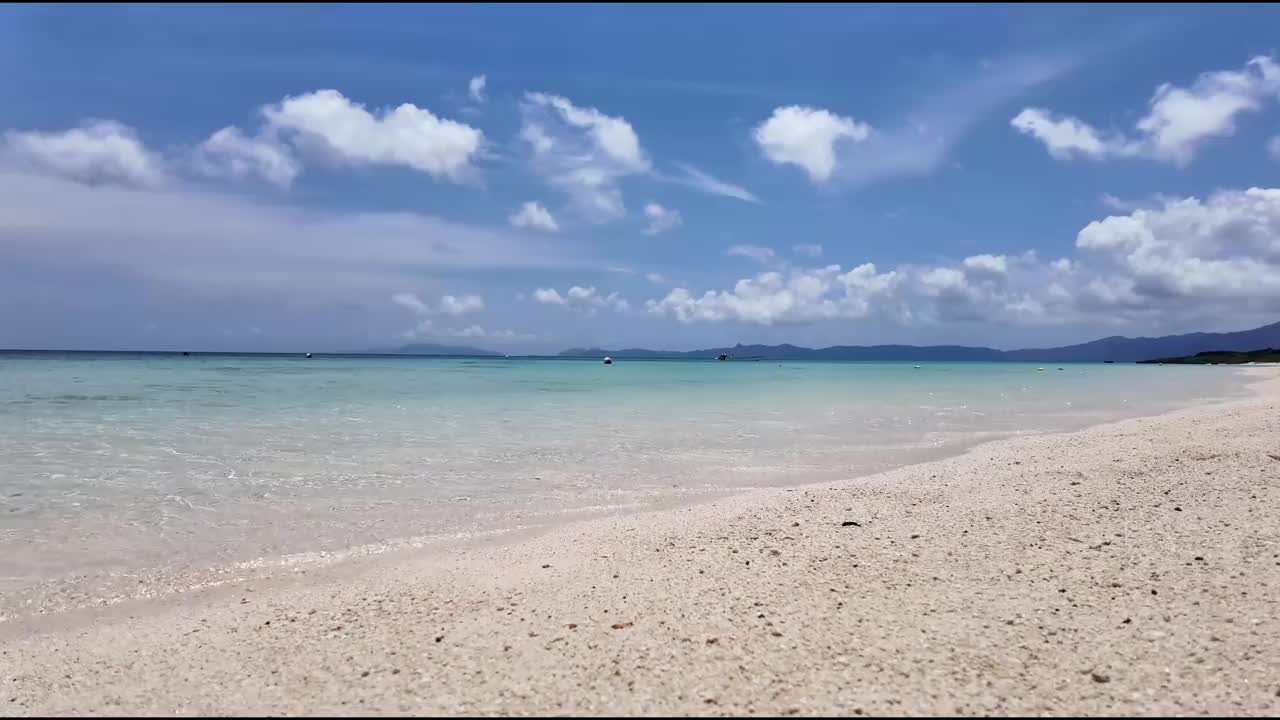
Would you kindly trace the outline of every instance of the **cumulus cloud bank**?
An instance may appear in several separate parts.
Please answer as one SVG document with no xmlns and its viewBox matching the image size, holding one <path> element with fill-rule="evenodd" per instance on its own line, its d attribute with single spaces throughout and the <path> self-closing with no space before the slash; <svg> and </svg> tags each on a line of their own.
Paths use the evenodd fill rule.
<svg viewBox="0 0 1280 720">
<path fill-rule="evenodd" d="M 694 293 L 682 286 L 644 304 L 647 312 L 687 323 L 735 321 L 763 325 L 809 322 L 826 319 L 861 319 L 875 314 L 902 323 L 966 320 L 1013 324 L 1056 324 L 1091 321 L 1112 322 L 1175 315 L 1181 311 L 1280 312 L 1280 189 L 1253 188 L 1243 191 L 1223 191 L 1205 198 L 1164 199 L 1160 205 L 1091 222 L 1076 235 L 1077 257 L 1042 260 L 1033 251 L 1017 255 L 973 255 L 951 265 L 904 265 L 884 271 L 869 262 L 847 270 L 836 264 L 762 272 L 740 280 L 730 289 Z M 770 259 L 772 254 L 739 249 L 734 253 Z"/>
</svg>

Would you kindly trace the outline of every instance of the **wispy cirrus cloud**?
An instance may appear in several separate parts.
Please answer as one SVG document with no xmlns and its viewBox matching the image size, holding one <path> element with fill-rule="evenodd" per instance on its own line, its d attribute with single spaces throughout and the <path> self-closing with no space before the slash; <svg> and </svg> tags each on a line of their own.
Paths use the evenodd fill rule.
<svg viewBox="0 0 1280 720">
<path fill-rule="evenodd" d="M 717 178 L 689 164 L 676 163 L 678 173 L 670 174 L 657 171 L 635 128 L 624 116 L 609 114 L 593 107 L 580 106 L 567 98 L 549 93 L 527 92 L 521 104 L 522 122 L 519 139 L 530 149 L 533 169 L 551 185 L 569 196 L 572 207 L 591 222 L 604 223 L 619 219 L 627 214 L 621 183 L 628 178 L 642 178 L 687 187 L 705 194 L 759 204 L 760 200 L 746 188 Z"/>
<path fill-rule="evenodd" d="M 762 246 L 746 244 L 737 244 L 726 249 L 724 254 L 727 256 L 734 256 L 748 258 L 760 264 L 765 265 L 771 264 L 775 260 L 776 256 L 775 251 L 770 248 Z"/>
<path fill-rule="evenodd" d="M 879 125 L 858 120 L 855 113 L 805 106 L 780 106 L 753 130 L 753 137 L 763 156 L 774 163 L 801 166 L 814 184 L 835 188 L 857 188 L 886 179 L 928 175 L 941 167 L 953 148 L 981 119 L 1026 90 L 1056 78 L 1073 68 L 1080 59 L 1051 55 L 988 60 L 959 78 L 949 78 L 941 91 L 926 95 L 924 102 L 908 108 L 893 119 Z"/>
<path fill-rule="evenodd" d="M 288 302 L 365 302 L 419 284 L 424 274 L 483 269 L 518 268 L 599 268 L 609 263 L 592 259 L 591 250 L 501 229 L 462 224 L 419 213 L 341 211 L 270 202 L 195 187 L 145 188 L 87 184 L 51 175 L 0 169 L 0 249 L 11 263 L 23 259 L 66 272 L 124 273 L 161 296 L 228 299 L 271 298 Z"/>
<path fill-rule="evenodd" d="M 667 175 L 655 173 L 654 178 L 660 181 L 689 187 L 705 194 L 735 199 L 754 204 L 762 204 L 761 200 L 749 190 L 741 186 L 721 180 L 691 165 L 683 163 L 676 163 L 677 168 L 681 171 L 679 175 Z"/>
</svg>

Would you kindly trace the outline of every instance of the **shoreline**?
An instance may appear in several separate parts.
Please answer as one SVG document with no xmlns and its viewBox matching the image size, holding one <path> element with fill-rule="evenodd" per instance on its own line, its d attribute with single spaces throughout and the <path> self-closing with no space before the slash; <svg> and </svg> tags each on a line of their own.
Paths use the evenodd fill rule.
<svg viewBox="0 0 1280 720">
<path fill-rule="evenodd" d="M 976 445 L 955 456 L 843 481 L 756 490 L 697 505 L 572 522 L 525 538 L 427 553 L 395 552 L 319 577 L 265 589 L 228 588 L 98 613 L 95 624 L 51 616 L 0 625 L 0 669 L 8 682 L 10 713 L 474 712 L 873 713 L 1275 713 L 1280 710 L 1280 600 L 1280 503 L 1280 421 L 1280 372 L 1256 367 L 1247 383 L 1254 395 L 1060 433 L 1019 436 Z"/>
<path fill-rule="evenodd" d="M 1113 410 L 1106 416 L 1062 421 L 1055 427 L 1011 431 L 1001 430 L 967 432 L 942 444 L 922 441 L 917 446 L 866 447 L 866 451 L 900 455 L 877 463 L 880 467 L 810 470 L 806 473 L 793 468 L 774 471 L 767 481 L 686 488 L 633 495 L 616 504 L 502 511 L 469 529 L 442 528 L 432 532 L 376 539 L 341 546 L 314 545 L 214 562 L 191 561 L 175 568 L 146 565 L 118 569 L 96 577 L 80 574 L 59 576 L 13 589 L 9 603 L 0 605 L 0 639 L 6 626 L 51 617 L 84 615 L 118 606 L 172 599 L 243 583 L 278 583 L 293 573 L 344 571 L 341 566 L 383 561 L 395 562 L 397 557 L 418 552 L 448 552 L 467 547 L 512 542 L 611 517 L 648 514 L 705 505 L 719 500 L 771 491 L 853 481 L 904 468 L 962 456 L 982 446 L 1028 437 L 1076 432 L 1129 419 L 1152 416 L 1209 403 L 1221 403 L 1247 397 L 1253 392 L 1248 368 L 1235 368 L 1237 379 L 1213 394 L 1160 402 L 1140 409 Z"/>
</svg>

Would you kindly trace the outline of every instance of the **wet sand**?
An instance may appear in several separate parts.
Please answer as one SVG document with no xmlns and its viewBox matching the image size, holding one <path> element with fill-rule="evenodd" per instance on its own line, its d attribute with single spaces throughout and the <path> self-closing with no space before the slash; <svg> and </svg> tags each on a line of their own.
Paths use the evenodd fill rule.
<svg viewBox="0 0 1280 720">
<path fill-rule="evenodd" d="M 588 521 L 529 539 L 392 555 L 292 578 L 0 625 L 0 705 L 7 714 L 501 713 L 672 714 L 1280 714 L 1280 368 L 1254 368 L 1256 396 L 1078 431 L 980 445 L 962 456 L 839 483 L 758 492 L 695 507 Z"/>
</svg>

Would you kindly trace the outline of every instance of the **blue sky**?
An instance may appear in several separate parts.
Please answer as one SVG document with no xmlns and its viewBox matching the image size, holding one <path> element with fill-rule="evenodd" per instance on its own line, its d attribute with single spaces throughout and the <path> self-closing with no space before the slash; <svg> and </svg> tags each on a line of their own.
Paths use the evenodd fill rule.
<svg viewBox="0 0 1280 720">
<path fill-rule="evenodd" d="M 468 344 L 520 354 L 589 345 L 691 348 L 748 341 L 804 344 L 959 343 L 1012 347 L 1070 343 L 1104 335 L 1240 329 L 1280 318 L 1280 76 L 1275 36 L 1280 10 L 1265 6 L 387 6 L 6 6 L 0 16 L 0 347 L 290 350 L 389 347 L 412 341 Z"/>
</svg>

